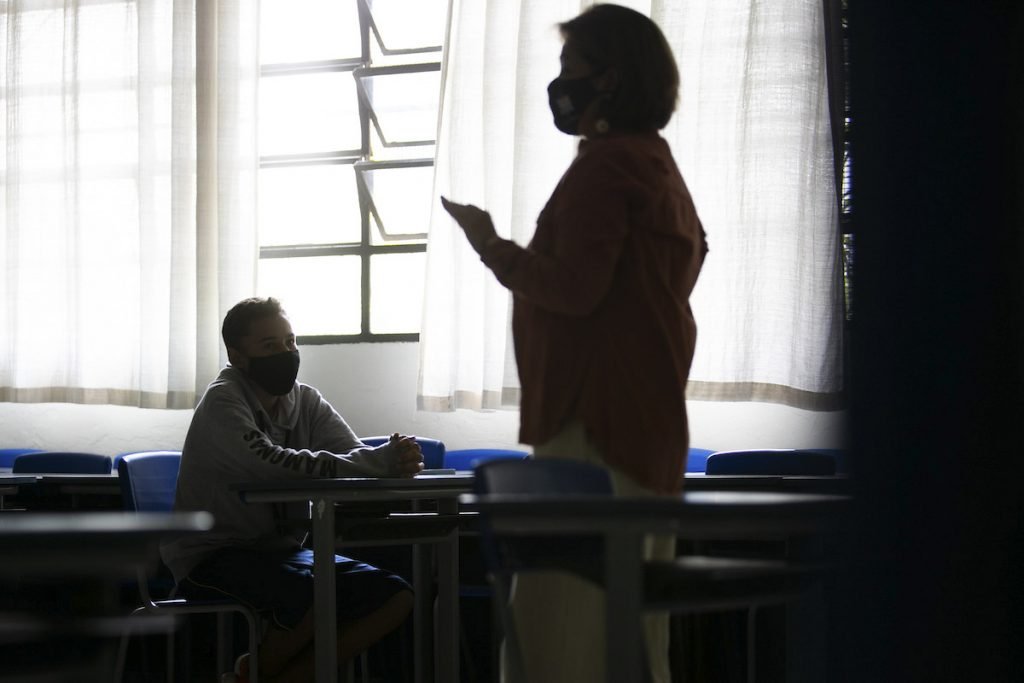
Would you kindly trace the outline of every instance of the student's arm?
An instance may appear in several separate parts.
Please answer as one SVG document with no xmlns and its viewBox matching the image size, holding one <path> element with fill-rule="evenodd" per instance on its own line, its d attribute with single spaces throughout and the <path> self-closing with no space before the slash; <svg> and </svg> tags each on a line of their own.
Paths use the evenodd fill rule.
<svg viewBox="0 0 1024 683">
<path fill-rule="evenodd" d="M 312 447 L 342 454 L 366 474 L 374 476 L 411 476 L 422 470 L 422 453 L 414 437 L 395 435 L 387 442 L 377 447 L 368 446 L 362 443 L 339 413 L 316 390 L 310 387 L 303 399 L 312 415 Z"/>
<path fill-rule="evenodd" d="M 242 396 L 226 387 L 210 388 L 195 414 L 189 436 L 191 440 L 202 441 L 202 451 L 211 454 L 216 453 L 221 466 L 234 471 L 239 480 L 281 478 L 328 478 L 350 476 L 399 476 L 399 451 L 392 444 L 375 449 L 365 448 L 352 434 L 349 446 L 351 453 L 339 453 L 324 449 L 293 449 L 274 444 L 257 423 L 253 411 Z"/>
</svg>

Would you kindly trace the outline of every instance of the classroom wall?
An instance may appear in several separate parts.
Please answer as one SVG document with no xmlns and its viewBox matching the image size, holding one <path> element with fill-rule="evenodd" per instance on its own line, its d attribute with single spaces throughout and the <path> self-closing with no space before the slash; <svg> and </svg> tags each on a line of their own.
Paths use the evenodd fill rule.
<svg viewBox="0 0 1024 683">
<path fill-rule="evenodd" d="M 451 413 L 417 412 L 415 399 L 418 369 L 418 343 L 409 343 L 303 346 L 299 379 L 318 387 L 358 434 L 366 436 L 397 431 L 442 439 L 449 448 L 490 447 L 517 448 L 518 413 L 514 409 L 482 412 L 462 410 Z M 0 403 L 0 447 L 28 447 L 90 451 L 111 454 L 132 450 L 180 448 L 191 417 L 189 410 L 148 410 L 115 406 Z M 824 413 L 805 411 L 772 404 L 691 402 L 689 406 L 693 446 L 720 450 L 740 448 L 842 447 L 844 416 L 841 412 Z"/>
</svg>

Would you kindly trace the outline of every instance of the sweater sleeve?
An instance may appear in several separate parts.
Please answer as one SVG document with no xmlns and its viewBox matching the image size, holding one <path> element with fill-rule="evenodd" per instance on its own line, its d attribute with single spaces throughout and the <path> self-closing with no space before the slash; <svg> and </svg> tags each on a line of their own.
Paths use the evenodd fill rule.
<svg viewBox="0 0 1024 683">
<path fill-rule="evenodd" d="M 387 445 L 376 448 L 364 447 L 336 412 L 322 399 L 315 419 L 322 424 L 323 434 L 310 449 L 298 449 L 277 445 L 258 425 L 252 410 L 241 396 L 230 390 L 210 390 L 194 416 L 188 439 L 194 443 L 201 442 L 201 451 L 216 452 L 223 466 L 237 474 L 239 479 L 326 478 L 349 476 L 386 476 L 390 474 L 397 459 L 395 449 Z M 324 405 L 335 416 L 335 420 L 325 413 Z M 337 448 L 339 452 L 327 449 L 327 445 Z"/>
<path fill-rule="evenodd" d="M 358 469 L 360 473 L 373 476 L 388 476 L 393 474 L 399 452 L 389 442 L 375 447 L 364 445 L 343 418 L 318 391 L 310 399 L 312 415 L 312 447 L 318 452 L 328 451 L 337 455 Z"/>
<path fill-rule="evenodd" d="M 551 242 L 542 251 L 522 247 L 509 240 L 494 240 L 480 257 L 503 285 L 531 303 L 550 312 L 574 316 L 586 316 L 595 309 L 609 290 L 628 232 L 628 207 L 629 181 L 615 160 L 603 154 L 577 160 L 567 172 L 555 194 L 539 218 L 536 238 Z"/>
</svg>

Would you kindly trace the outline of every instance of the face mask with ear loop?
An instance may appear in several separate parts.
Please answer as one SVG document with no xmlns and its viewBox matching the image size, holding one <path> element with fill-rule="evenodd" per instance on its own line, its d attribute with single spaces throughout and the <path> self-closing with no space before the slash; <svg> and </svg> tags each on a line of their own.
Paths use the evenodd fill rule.
<svg viewBox="0 0 1024 683">
<path fill-rule="evenodd" d="M 281 396 L 289 393 L 295 384 L 300 363 L 299 351 L 291 350 L 264 357 L 250 357 L 247 374 L 252 381 L 270 394 L 276 396 Z"/>
<path fill-rule="evenodd" d="M 548 85 L 549 104 L 556 128 L 562 132 L 571 135 L 578 135 L 581 118 L 586 109 L 603 94 L 593 83 L 591 75 L 569 79 L 557 77 Z"/>
</svg>

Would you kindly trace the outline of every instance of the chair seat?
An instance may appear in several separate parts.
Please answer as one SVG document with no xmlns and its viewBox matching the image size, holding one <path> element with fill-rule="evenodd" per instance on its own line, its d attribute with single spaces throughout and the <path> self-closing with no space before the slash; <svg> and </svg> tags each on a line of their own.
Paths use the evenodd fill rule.
<svg viewBox="0 0 1024 683">
<path fill-rule="evenodd" d="M 651 562 L 644 569 L 645 609 L 668 609 L 678 612 L 697 612 L 715 610 L 748 608 L 755 605 L 783 602 L 800 594 L 820 580 L 824 567 L 820 565 L 763 559 L 730 558 L 703 556 L 682 556 L 671 562 Z"/>
</svg>

